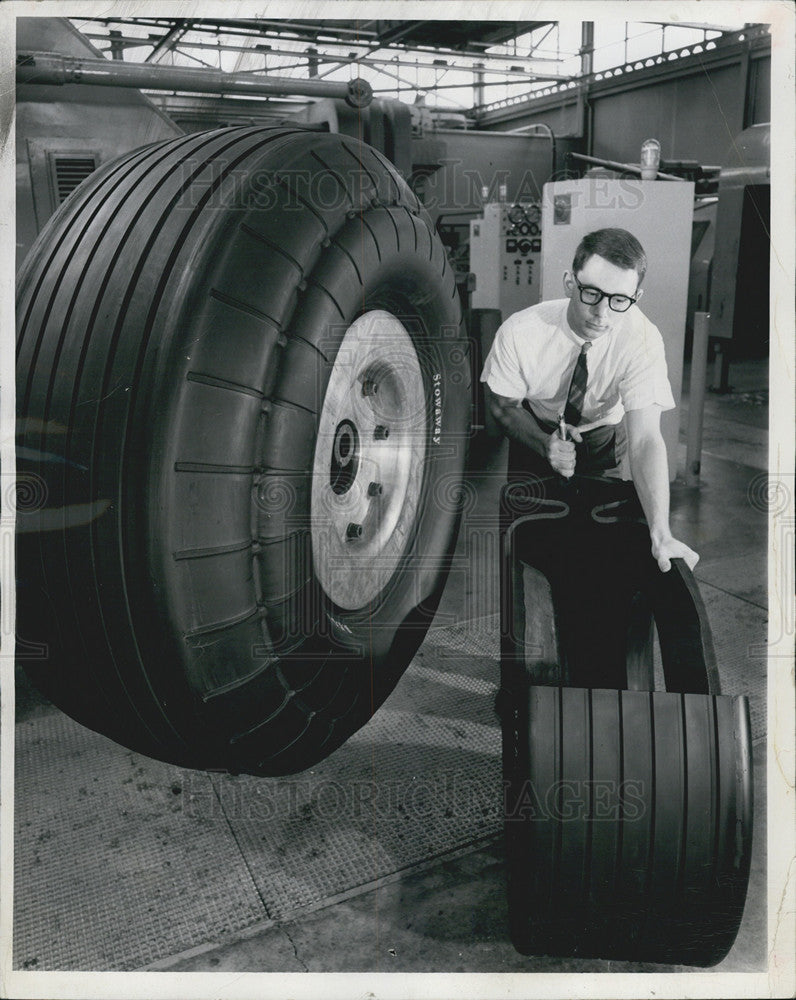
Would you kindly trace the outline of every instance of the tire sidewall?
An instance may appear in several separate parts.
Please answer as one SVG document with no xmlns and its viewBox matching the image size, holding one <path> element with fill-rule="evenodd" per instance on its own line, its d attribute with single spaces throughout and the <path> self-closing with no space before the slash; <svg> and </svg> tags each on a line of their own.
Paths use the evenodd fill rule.
<svg viewBox="0 0 796 1000">
<path fill-rule="evenodd" d="M 292 662 L 336 660 L 336 667 L 361 677 L 364 667 L 381 669 L 377 701 L 393 686 L 423 639 L 440 599 L 457 535 L 460 512 L 456 494 L 466 463 L 470 408 L 470 360 L 455 277 L 427 216 L 393 168 L 387 165 L 397 196 L 391 205 L 380 204 L 357 214 L 348 210 L 315 249 L 304 276 L 297 275 L 289 310 L 279 324 L 280 348 L 263 389 L 268 399 L 281 400 L 292 377 L 288 356 L 292 340 L 318 339 L 318 364 L 305 380 L 319 387 L 322 404 L 335 358 L 347 329 L 362 313 L 383 309 L 402 321 L 417 352 L 424 384 L 426 416 L 426 457 L 417 513 L 397 569 L 384 589 L 368 606 L 351 612 L 336 606 L 323 592 L 314 572 L 293 603 L 304 611 L 284 641 L 276 639 L 276 653 Z M 179 269 L 180 283 L 158 322 L 161 332 L 150 398 L 159 411 L 141 446 L 148 464 L 149 524 L 141 545 L 146 550 L 157 601 L 154 611 L 160 622 L 159 656 L 178 655 L 190 687 L 195 653 L 184 642 L 184 617 L 175 603 L 172 553 L 180 547 L 174 471 L 200 415 L 186 406 L 186 380 L 195 360 L 197 342 L 210 337 L 223 344 L 224 334 L 207 321 L 207 290 L 223 284 L 238 265 L 234 235 L 241 222 L 254 222 L 258 210 L 247 203 L 226 211 L 224 220 L 195 245 Z M 293 498 L 289 518 L 292 533 L 311 532 L 310 500 L 308 491 Z M 267 442 L 270 431 L 252 418 L 245 431 L 263 454 L 252 457 L 255 468 L 268 467 Z M 284 226 L 313 225 L 314 209 L 293 204 Z M 361 232 L 381 233 L 382 247 L 375 253 L 363 248 Z M 268 289 L 264 284 L 252 306 L 268 314 Z M 266 596 L 262 602 L 266 625 L 275 635 Z M 360 281 L 356 282 L 345 257 L 354 257 Z M 335 285 L 334 299 L 318 288 Z M 316 622 L 316 633 L 307 635 L 307 620 Z M 315 436 L 322 406 L 315 406 Z M 340 244 L 351 248 L 347 255 L 340 252 Z M 312 476 L 311 460 L 304 473 Z"/>
</svg>

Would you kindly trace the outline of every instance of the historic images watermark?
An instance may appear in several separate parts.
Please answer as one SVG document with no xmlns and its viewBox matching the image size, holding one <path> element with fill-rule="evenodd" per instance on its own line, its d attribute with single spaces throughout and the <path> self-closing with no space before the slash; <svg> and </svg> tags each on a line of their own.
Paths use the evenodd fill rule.
<svg viewBox="0 0 796 1000">
<path fill-rule="evenodd" d="M 643 780 L 578 779 L 559 780 L 543 786 L 528 779 L 520 784 L 504 783 L 502 793 L 466 772 L 444 772 L 416 780 L 366 779 L 342 780 L 298 777 L 241 782 L 229 781 L 209 783 L 200 772 L 184 771 L 176 775 L 171 786 L 172 796 L 179 796 L 180 808 L 188 819 L 223 818 L 266 823 L 279 818 L 281 822 L 310 817 L 332 823 L 347 820 L 394 820 L 421 823 L 435 816 L 452 822 L 477 816 L 521 822 L 594 822 L 639 821 L 646 815 L 646 798 Z"/>
<path fill-rule="evenodd" d="M 350 166 L 335 165 L 334 169 L 319 170 L 317 166 L 285 166 L 277 170 L 230 166 L 222 161 L 205 162 L 191 157 L 182 163 L 177 185 L 183 189 L 180 208 L 240 209 L 244 211 L 265 212 L 278 207 L 283 211 L 363 214 L 369 210 L 397 205 L 402 195 L 396 176 L 369 170 L 370 151 L 360 152 L 352 139 Z M 526 204 L 542 202 L 546 196 L 530 167 L 518 177 L 506 168 L 496 167 L 486 174 L 459 158 L 441 158 L 433 187 L 422 172 L 400 178 L 430 215 L 470 210 L 475 216 L 488 204 L 503 200 L 511 174 L 513 202 Z M 638 208 L 645 199 L 643 184 L 635 178 L 613 179 L 594 177 L 589 185 L 558 196 L 554 209 L 558 214 L 576 209 L 614 209 L 618 211 Z"/>
</svg>

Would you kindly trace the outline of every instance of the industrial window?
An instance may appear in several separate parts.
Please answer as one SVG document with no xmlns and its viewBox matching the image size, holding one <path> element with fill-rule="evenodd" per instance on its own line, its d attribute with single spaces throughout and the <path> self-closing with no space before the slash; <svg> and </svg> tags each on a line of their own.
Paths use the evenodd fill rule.
<svg viewBox="0 0 796 1000">
<path fill-rule="evenodd" d="M 52 160 L 53 178 L 57 204 L 62 204 L 78 185 L 96 169 L 97 164 L 93 155 L 72 155 L 54 154 Z"/>
</svg>

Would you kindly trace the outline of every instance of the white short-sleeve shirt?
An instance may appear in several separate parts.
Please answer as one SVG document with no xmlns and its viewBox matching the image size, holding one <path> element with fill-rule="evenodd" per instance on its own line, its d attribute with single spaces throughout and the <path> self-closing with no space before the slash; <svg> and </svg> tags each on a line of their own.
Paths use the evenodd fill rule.
<svg viewBox="0 0 796 1000">
<path fill-rule="evenodd" d="M 584 340 L 573 332 L 566 317 L 569 298 L 544 302 L 513 314 L 499 328 L 480 377 L 496 394 L 513 399 L 526 399 L 532 410 L 541 419 L 555 424 L 564 410 L 573 370 Z M 614 330 L 592 341 L 587 357 L 589 373 L 579 430 L 586 431 L 595 426 L 619 424 L 625 411 L 657 404 L 665 411 L 676 406 L 668 379 L 663 340 L 658 329 L 635 305 L 619 316 Z"/>
</svg>

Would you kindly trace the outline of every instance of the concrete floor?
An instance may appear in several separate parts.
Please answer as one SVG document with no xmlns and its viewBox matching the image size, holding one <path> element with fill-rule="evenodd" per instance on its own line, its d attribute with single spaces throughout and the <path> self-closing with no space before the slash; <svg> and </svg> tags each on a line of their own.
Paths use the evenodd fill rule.
<svg viewBox="0 0 796 1000">
<path fill-rule="evenodd" d="M 324 833 L 311 849 L 319 864 L 316 886 L 285 889 L 284 904 L 268 902 L 268 871 L 288 870 L 297 841 L 246 860 L 246 838 L 261 840 L 262 825 L 244 829 L 228 808 L 216 823 L 185 808 L 189 787 L 203 793 L 199 775 L 151 763 L 75 726 L 40 700 L 21 676 L 18 682 L 16 968 L 149 969 L 227 971 L 516 972 L 680 971 L 676 967 L 520 956 L 508 941 L 502 835 L 491 804 L 466 814 L 460 829 L 443 817 L 438 840 L 428 828 L 423 850 L 402 854 L 394 829 L 351 827 L 351 842 L 360 870 L 340 873 L 352 861 L 324 848 Z M 672 529 L 702 554 L 697 573 L 709 611 L 730 624 L 716 639 L 722 646 L 729 680 L 753 698 L 756 822 L 750 888 L 740 934 L 719 971 L 760 971 L 766 964 L 765 767 L 765 660 L 755 651 L 765 640 L 767 518 L 760 485 L 766 467 L 767 375 L 765 363 L 750 362 L 732 370 L 733 394 L 707 397 L 701 486 L 673 485 Z M 328 761 L 326 778 L 375 773 L 374 762 L 390 740 L 395 750 L 389 764 L 407 787 L 418 769 L 472 757 L 472 766 L 489 786 L 498 773 L 497 722 L 490 708 L 499 668 L 494 656 L 478 653 L 499 606 L 495 512 L 505 464 L 505 449 L 490 445 L 474 457 L 466 489 L 467 507 L 454 565 L 435 626 L 409 671 L 359 742 L 355 738 Z M 121 912 L 119 930 L 96 949 L 89 938 L 102 932 L 92 913 L 109 922 L 126 903 L 117 893 L 120 878 L 152 889 L 134 904 L 153 927 L 151 948 L 129 948 L 124 926 L 134 927 L 134 914 Z M 49 724 L 63 755 L 49 779 L 64 789 L 58 821 L 47 786 L 36 787 L 36 748 Z M 62 850 L 84 851 L 88 863 L 105 839 L 115 865 L 114 879 L 92 878 L 78 885 L 78 855 L 65 870 Z M 236 788 L 249 800 L 266 779 L 215 779 L 209 784 L 219 803 Z M 448 676 L 434 668 L 440 649 L 456 651 L 456 627 L 474 623 Z M 58 822 L 83 839 L 73 849 L 41 835 Z M 68 923 L 76 951 L 53 952 L 47 944 Z M 47 865 L 57 866 L 59 881 L 75 880 L 60 896 L 46 875 Z M 442 683 L 452 689 L 446 709 L 432 706 Z M 220 915 L 227 895 L 241 894 L 233 916 Z M 190 856 L 189 884 L 169 866 L 184 865 Z M 120 775 L 107 799 L 104 771 Z M 103 789 L 101 811 L 92 789 L 92 781 Z M 376 865 L 368 860 L 380 850 L 391 856 Z M 169 916 L 179 903 L 180 921 Z M 388 728 L 397 719 L 398 735 Z"/>
</svg>

